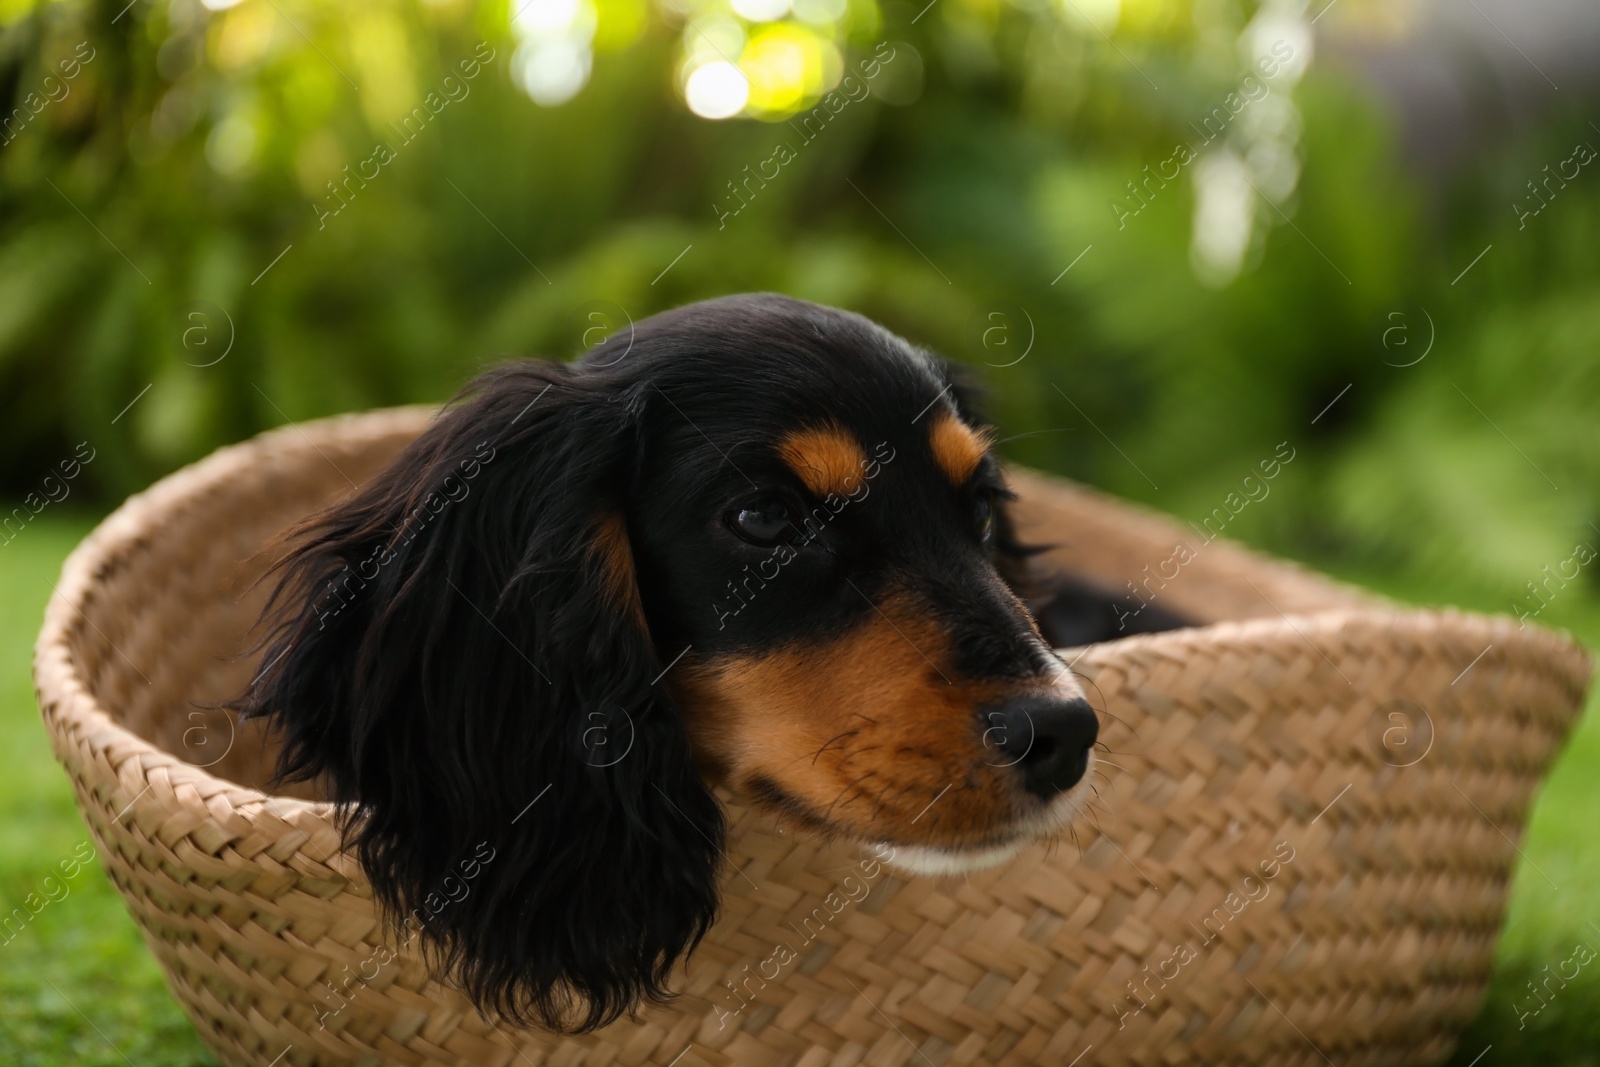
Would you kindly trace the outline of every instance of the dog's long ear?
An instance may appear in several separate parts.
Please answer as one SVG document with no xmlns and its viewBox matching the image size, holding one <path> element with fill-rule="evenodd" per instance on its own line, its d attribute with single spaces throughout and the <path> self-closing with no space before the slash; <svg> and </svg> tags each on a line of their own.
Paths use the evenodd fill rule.
<svg viewBox="0 0 1600 1067">
<path fill-rule="evenodd" d="M 634 579 L 624 507 L 637 441 L 627 398 L 593 385 L 594 371 L 527 362 L 488 373 L 369 486 L 300 526 L 281 565 L 263 671 L 236 705 L 243 714 L 267 716 L 284 738 L 280 777 L 322 780 L 341 809 L 346 839 L 367 874 L 383 912 L 482 1008 L 517 1022 L 577 1033 L 606 1024 L 645 1000 L 663 1000 L 672 965 L 695 947 L 716 916 L 718 862 L 725 829 L 719 806 L 694 769 L 688 737 L 659 677 L 664 665 L 650 643 Z"/>
</svg>

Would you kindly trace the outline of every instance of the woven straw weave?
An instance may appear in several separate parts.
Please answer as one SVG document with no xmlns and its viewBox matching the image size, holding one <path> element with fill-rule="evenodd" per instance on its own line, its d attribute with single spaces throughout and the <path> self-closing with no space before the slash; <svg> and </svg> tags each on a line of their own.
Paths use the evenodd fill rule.
<svg viewBox="0 0 1600 1067">
<path fill-rule="evenodd" d="M 374 474 L 430 417 L 410 408 L 287 428 L 220 452 L 129 500 L 69 558 L 37 647 L 35 678 L 47 726 L 109 873 L 204 1039 L 227 1064 L 667 1065 L 777 1065 L 1420 1064 L 1442 1059 L 1481 1001 L 1530 798 L 1582 704 L 1591 664 L 1568 639 L 1499 618 L 1404 610 L 1065 483 L 1016 471 L 1025 535 L 1057 542 L 1060 561 L 1123 580 L 1170 556 L 1180 540 L 1198 552 L 1159 596 L 1214 625 L 1068 651 L 1103 719 L 1100 803 L 1072 833 L 997 870 L 948 881 L 895 875 L 850 846 L 794 838 L 724 795 L 730 819 L 723 917 L 678 978 L 679 1000 L 580 1039 L 508 1029 L 483 1018 L 403 951 L 391 960 L 359 870 L 339 852 L 328 808 L 311 796 L 262 793 L 271 757 L 258 732 L 204 706 L 238 691 L 257 665 L 236 655 L 260 607 L 261 548 L 275 531 Z"/>
</svg>

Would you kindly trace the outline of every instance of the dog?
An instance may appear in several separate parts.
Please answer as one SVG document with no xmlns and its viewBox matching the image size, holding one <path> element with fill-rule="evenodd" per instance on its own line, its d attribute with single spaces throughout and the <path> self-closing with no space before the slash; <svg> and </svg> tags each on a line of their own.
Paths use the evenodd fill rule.
<svg viewBox="0 0 1600 1067">
<path fill-rule="evenodd" d="M 991 436 L 961 370 L 858 315 L 764 293 L 710 300 L 648 318 L 568 364 L 524 360 L 485 372 L 373 481 L 290 531 L 263 626 L 262 671 L 233 706 L 281 735 L 280 780 L 321 782 L 387 921 L 410 920 L 431 960 L 486 1013 L 562 1032 L 588 1032 L 669 993 L 668 976 L 715 921 L 725 821 L 712 787 L 723 785 L 781 824 L 824 836 L 891 845 L 897 866 L 937 876 L 992 866 L 1062 829 L 1083 808 L 1098 720 L 1055 646 L 1119 637 L 1117 598 L 1080 578 L 1036 574 L 1035 550 L 1018 542 Z M 1135 618 L 1140 632 L 1184 624 L 1178 617 L 1148 609 Z"/>
</svg>

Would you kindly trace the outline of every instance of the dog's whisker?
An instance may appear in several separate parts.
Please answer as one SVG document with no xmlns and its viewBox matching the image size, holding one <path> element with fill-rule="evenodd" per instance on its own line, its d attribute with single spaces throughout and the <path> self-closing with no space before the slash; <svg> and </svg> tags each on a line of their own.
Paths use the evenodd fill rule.
<svg viewBox="0 0 1600 1067">
<path fill-rule="evenodd" d="M 860 733 L 859 729 L 848 729 L 834 736 L 827 741 L 812 755 L 811 763 L 814 767 L 817 761 L 825 750 L 836 742 L 851 736 L 856 736 Z"/>
<path fill-rule="evenodd" d="M 1120 725 L 1126 728 L 1132 733 L 1134 737 L 1138 737 L 1138 731 L 1124 718 L 1108 710 L 1096 707 L 1095 709 L 1096 713 L 1114 721 Z"/>
<path fill-rule="evenodd" d="M 1086 790 L 1093 791 L 1102 783 L 1109 787 L 1110 781 L 1107 771 L 1097 768 L 1083 778 L 1083 785 Z"/>
<path fill-rule="evenodd" d="M 858 793 L 858 788 L 860 784 L 870 778 L 879 776 L 877 770 L 868 770 L 865 774 L 846 785 L 836 796 L 834 800 L 823 813 L 824 822 L 831 819 L 833 812 L 837 805 L 853 793 Z"/>
<path fill-rule="evenodd" d="M 1097 742 L 1095 747 L 1107 755 L 1119 755 L 1138 756 L 1139 754 L 1110 748 L 1102 743 Z M 1095 765 L 1104 764 L 1125 771 L 1128 769 L 1098 754 L 1095 759 Z"/>
</svg>

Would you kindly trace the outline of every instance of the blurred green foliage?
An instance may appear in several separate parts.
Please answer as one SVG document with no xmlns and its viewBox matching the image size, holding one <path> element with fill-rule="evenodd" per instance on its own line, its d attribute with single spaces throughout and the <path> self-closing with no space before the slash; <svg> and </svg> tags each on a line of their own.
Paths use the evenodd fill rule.
<svg viewBox="0 0 1600 1067">
<path fill-rule="evenodd" d="M 522 87 L 523 58 L 507 3 L 246 3 L 216 12 L 195 1 L 20 4 L 0 37 L 0 100 L 9 116 L 0 177 L 0 491 L 21 498 L 82 440 L 96 452 L 77 489 L 106 503 L 216 446 L 274 424 L 344 410 L 446 397 L 479 367 L 520 353 L 571 357 L 607 328 L 701 296 L 766 287 L 862 310 L 918 341 L 987 369 L 1008 453 L 1195 518 L 1206 513 L 1280 440 L 1305 457 L 1274 487 L 1281 504 L 1248 509 L 1229 532 L 1334 567 L 1433 574 L 1509 605 L 1525 583 L 1595 532 L 1600 464 L 1600 316 L 1595 249 L 1600 180 L 1586 173 L 1523 226 L 1506 204 L 1589 128 L 1563 114 L 1460 177 L 1444 197 L 1423 195 L 1400 165 L 1383 110 L 1329 64 L 1270 81 L 1218 143 L 1244 153 L 1273 122 L 1288 174 L 1275 193 L 1253 169 L 1242 262 L 1220 280 L 1195 264 L 1200 162 L 1152 185 L 1180 142 L 1205 149 L 1202 122 L 1243 86 L 1268 37 L 1309 60 L 1304 18 L 1242 0 L 1111 5 L 1115 37 L 1102 34 L 1106 5 L 941 0 L 932 8 L 854 3 L 821 31 L 851 69 L 891 48 L 867 95 L 826 122 L 704 121 L 684 106 L 681 74 L 723 6 L 599 4 L 588 83 L 561 107 L 539 107 Z M 771 159 L 779 143 L 794 152 L 773 180 Z M 414 111 L 433 92 L 439 113 Z"/>
</svg>

